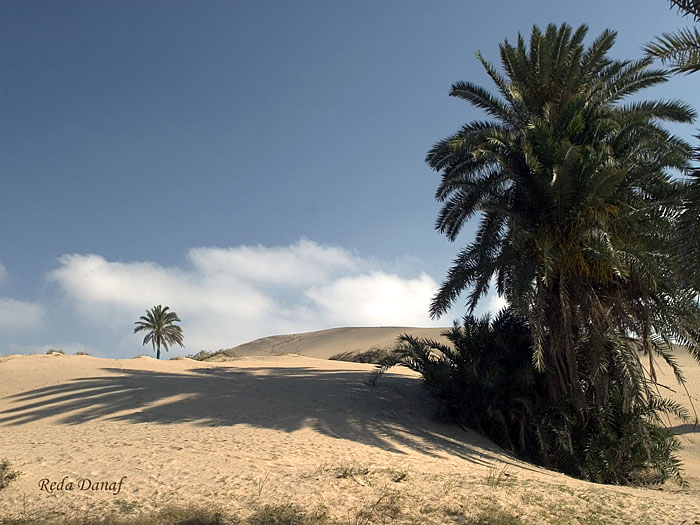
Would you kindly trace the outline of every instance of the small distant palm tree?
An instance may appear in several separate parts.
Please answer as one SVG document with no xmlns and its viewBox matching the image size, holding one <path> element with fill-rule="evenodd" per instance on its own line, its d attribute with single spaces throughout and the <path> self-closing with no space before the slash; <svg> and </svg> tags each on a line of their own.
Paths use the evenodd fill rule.
<svg viewBox="0 0 700 525">
<path fill-rule="evenodd" d="M 134 333 L 141 331 L 148 331 L 142 344 L 152 343 L 153 347 L 157 354 L 157 359 L 160 359 L 160 351 L 162 346 L 167 352 L 169 345 L 177 344 L 184 348 L 183 342 L 184 336 L 181 327 L 174 324 L 181 321 L 175 312 L 169 312 L 169 307 L 158 305 L 146 311 L 146 315 L 140 317 L 139 321 L 134 323 L 138 326 L 134 329 Z"/>
</svg>

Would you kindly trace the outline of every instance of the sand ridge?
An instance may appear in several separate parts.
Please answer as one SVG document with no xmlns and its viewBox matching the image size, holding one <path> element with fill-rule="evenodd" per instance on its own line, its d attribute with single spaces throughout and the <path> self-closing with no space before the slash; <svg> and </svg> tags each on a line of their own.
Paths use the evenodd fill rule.
<svg viewBox="0 0 700 525">
<path fill-rule="evenodd" d="M 447 342 L 441 335 L 445 328 L 385 327 L 343 327 L 304 333 L 269 336 L 239 345 L 224 351 L 233 355 L 244 356 L 255 356 L 295 354 L 324 359 L 328 359 L 337 354 L 348 352 L 356 353 L 376 349 L 388 350 L 396 346 L 398 338 L 401 334 L 409 333 L 417 338 L 428 338 Z"/>
</svg>

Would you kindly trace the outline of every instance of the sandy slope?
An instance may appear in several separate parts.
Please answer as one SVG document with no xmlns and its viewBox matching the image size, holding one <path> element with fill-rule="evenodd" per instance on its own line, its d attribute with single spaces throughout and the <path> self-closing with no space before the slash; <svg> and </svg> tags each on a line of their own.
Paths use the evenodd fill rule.
<svg viewBox="0 0 700 525">
<path fill-rule="evenodd" d="M 601 523 L 693 523 L 700 520 L 700 433 L 692 428 L 681 428 L 689 489 L 667 486 L 660 490 L 597 486 L 543 470 L 511 458 L 478 434 L 435 420 L 432 402 L 413 372 L 395 368 L 372 389 L 363 383 L 373 366 L 295 356 L 246 358 L 231 362 L 205 363 L 184 359 L 160 362 L 150 358 L 111 360 L 79 356 L 35 355 L 0 357 L 0 458 L 8 457 L 23 474 L 0 494 L 0 516 L 19 516 L 52 509 L 67 513 L 90 509 L 94 512 L 145 511 L 167 503 L 205 503 L 245 514 L 260 504 L 293 502 L 306 507 L 326 506 L 335 517 L 347 520 L 379 500 L 395 502 L 401 510 L 396 522 L 459 523 L 463 516 L 475 515 L 486 504 L 510 509 L 528 523 L 585 523 L 594 518 Z M 78 479 L 115 483 L 125 476 L 120 493 L 78 489 Z M 700 369 L 692 360 L 682 360 L 692 396 L 700 397 Z M 40 491 L 41 479 L 59 482 L 65 477 L 74 483 L 73 491 Z"/>
<path fill-rule="evenodd" d="M 245 343 L 224 351 L 233 355 L 246 356 L 257 356 L 294 354 L 323 359 L 327 359 L 337 354 L 347 352 L 361 352 L 373 349 L 392 349 L 395 345 L 400 334 L 408 333 L 416 337 L 429 338 L 442 340 L 441 334 L 446 328 L 369 327 L 368 327 L 346 327 L 296 334 L 270 336 Z"/>
<path fill-rule="evenodd" d="M 685 351 L 677 350 L 674 356 L 681 367 L 686 380 L 685 389 L 677 384 L 669 367 L 665 366 L 659 366 L 657 378 L 660 384 L 664 385 L 669 388 L 661 388 L 660 392 L 664 397 L 674 400 L 685 407 L 694 419 L 700 415 L 700 364 Z M 680 422 L 671 418 L 668 422 L 677 434 L 683 448 L 682 454 L 685 475 L 690 479 L 694 480 L 696 486 L 700 489 L 700 426 Z"/>
</svg>

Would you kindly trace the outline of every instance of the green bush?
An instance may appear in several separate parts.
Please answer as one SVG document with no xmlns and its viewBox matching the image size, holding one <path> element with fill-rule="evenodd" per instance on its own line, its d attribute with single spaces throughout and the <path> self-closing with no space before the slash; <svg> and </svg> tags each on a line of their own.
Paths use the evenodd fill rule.
<svg viewBox="0 0 700 525">
<path fill-rule="evenodd" d="M 332 356 L 328 359 L 341 361 L 382 365 L 382 364 L 394 362 L 396 361 L 396 354 L 394 350 L 378 348 L 373 348 L 369 350 L 358 352 L 343 352 Z"/>
<path fill-rule="evenodd" d="M 586 386 L 585 410 L 580 410 L 573 401 L 550 395 L 555 375 L 547 371 L 537 372 L 532 361 L 531 333 L 526 322 L 505 310 L 494 319 L 465 316 L 461 326 L 457 324 L 443 334 L 453 344 L 449 346 L 431 340 L 402 335 L 397 350 L 401 363 L 420 373 L 429 392 L 441 401 L 441 406 L 453 419 L 486 435 L 501 446 L 534 462 L 579 478 L 601 483 L 624 484 L 657 483 L 674 476 L 680 483 L 679 461 L 675 455 L 680 445 L 671 432 L 661 424 L 659 413 L 670 412 L 681 415 L 683 410 L 671 402 L 652 395 L 630 401 L 625 395 L 624 371 L 615 368 L 615 363 L 609 363 L 610 384 L 607 401 L 601 404 L 596 398 L 596 388 Z M 380 375 L 389 365 L 377 368 Z M 585 381 L 591 374 L 581 374 Z M 586 363 L 579 364 L 585 370 Z"/>
<path fill-rule="evenodd" d="M 187 358 L 199 361 L 205 361 L 215 355 L 215 352 L 205 351 L 207 350 L 202 350 L 195 354 L 191 354 L 186 356 Z"/>
</svg>

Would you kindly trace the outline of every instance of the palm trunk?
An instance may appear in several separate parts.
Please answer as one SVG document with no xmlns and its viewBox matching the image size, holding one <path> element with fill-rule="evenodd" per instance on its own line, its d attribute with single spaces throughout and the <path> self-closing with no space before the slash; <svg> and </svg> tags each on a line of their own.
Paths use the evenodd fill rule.
<svg viewBox="0 0 700 525">
<path fill-rule="evenodd" d="M 160 359 L 160 345 L 158 345 L 157 350 L 157 359 Z"/>
</svg>

